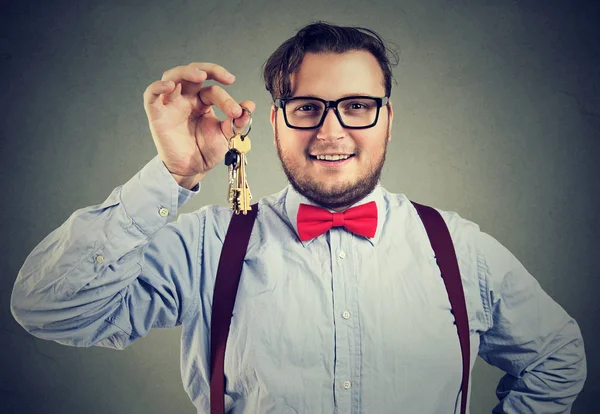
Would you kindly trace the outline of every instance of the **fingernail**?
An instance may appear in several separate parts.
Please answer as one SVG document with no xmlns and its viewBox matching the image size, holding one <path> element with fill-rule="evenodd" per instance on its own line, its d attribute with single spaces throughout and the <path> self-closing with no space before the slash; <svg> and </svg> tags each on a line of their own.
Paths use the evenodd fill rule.
<svg viewBox="0 0 600 414">
<path fill-rule="evenodd" d="M 235 76 L 232 74 L 228 72 L 227 75 L 226 75 L 228 79 L 233 80 L 235 79 Z"/>
</svg>

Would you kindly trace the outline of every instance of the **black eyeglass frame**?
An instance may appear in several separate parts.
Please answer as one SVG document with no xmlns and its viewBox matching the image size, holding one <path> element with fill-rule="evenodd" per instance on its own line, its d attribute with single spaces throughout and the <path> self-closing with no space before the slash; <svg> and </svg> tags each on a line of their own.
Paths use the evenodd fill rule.
<svg viewBox="0 0 600 414">
<path fill-rule="evenodd" d="M 299 96 L 284 98 L 278 98 L 273 101 L 273 103 L 277 108 L 281 108 L 283 110 L 284 120 L 288 128 L 306 130 L 320 128 L 322 125 L 328 112 L 328 108 L 333 108 L 336 116 L 341 125 L 345 128 L 352 129 L 365 129 L 370 128 L 377 124 L 379 116 L 380 108 L 387 105 L 389 101 L 389 96 L 378 97 L 359 95 L 347 96 L 334 101 L 330 101 L 311 96 Z M 285 109 L 286 104 L 292 99 L 307 99 L 321 101 L 325 106 L 321 119 L 317 125 L 309 127 L 302 127 L 292 126 L 288 121 Z M 358 99 L 363 98 L 373 99 L 377 105 L 377 112 L 373 123 L 366 126 L 349 126 L 344 123 L 338 111 L 338 104 L 342 101 L 352 99 Z"/>
</svg>

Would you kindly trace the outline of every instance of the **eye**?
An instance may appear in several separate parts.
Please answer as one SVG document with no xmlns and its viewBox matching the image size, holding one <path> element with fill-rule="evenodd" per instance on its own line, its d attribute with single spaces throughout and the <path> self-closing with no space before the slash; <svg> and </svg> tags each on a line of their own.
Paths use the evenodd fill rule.
<svg viewBox="0 0 600 414">
<path fill-rule="evenodd" d="M 370 103 L 366 102 L 356 101 L 351 101 L 344 105 L 344 110 L 349 111 L 362 111 L 369 110 L 371 107 Z"/>
<path fill-rule="evenodd" d="M 313 105 L 309 104 L 305 104 L 301 106 L 297 108 L 296 107 L 296 111 L 306 112 L 307 111 L 316 110 L 317 108 Z"/>
</svg>

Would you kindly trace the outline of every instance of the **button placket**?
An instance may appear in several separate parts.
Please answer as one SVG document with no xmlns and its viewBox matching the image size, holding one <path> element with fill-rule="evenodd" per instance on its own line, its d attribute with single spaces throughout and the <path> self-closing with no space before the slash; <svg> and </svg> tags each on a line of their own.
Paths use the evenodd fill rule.
<svg viewBox="0 0 600 414">
<path fill-rule="evenodd" d="M 333 302 L 335 319 L 341 323 L 335 323 L 335 353 L 336 357 L 335 362 L 335 396 L 337 403 L 337 411 L 342 412 L 352 412 L 352 393 L 347 391 L 348 378 L 352 378 L 352 350 L 350 345 L 352 341 L 348 323 L 345 323 L 344 312 L 348 310 L 347 282 L 348 264 L 346 258 L 345 247 L 342 242 L 346 233 L 346 229 L 336 228 L 330 231 L 330 247 L 332 274 Z"/>
</svg>

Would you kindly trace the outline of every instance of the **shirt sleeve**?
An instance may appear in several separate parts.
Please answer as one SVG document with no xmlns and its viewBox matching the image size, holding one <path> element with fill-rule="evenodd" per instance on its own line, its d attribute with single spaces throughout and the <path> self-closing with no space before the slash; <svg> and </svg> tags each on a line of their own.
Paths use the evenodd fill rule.
<svg viewBox="0 0 600 414">
<path fill-rule="evenodd" d="M 170 327 L 179 325 L 186 312 L 199 301 L 199 256 L 202 243 L 202 224 L 198 214 L 182 214 L 176 222 L 177 210 L 199 191 L 199 185 L 190 190 L 180 187 L 157 156 L 123 186 L 117 187 L 103 203 L 75 211 L 68 220 L 42 240 L 28 256 L 17 276 L 11 296 L 11 310 L 18 323 L 34 336 L 68 345 L 85 347 L 94 345 L 121 349 L 146 334 L 152 327 Z"/>
<path fill-rule="evenodd" d="M 481 335 L 479 354 L 484 360 L 506 372 L 495 391 L 500 401 L 492 413 L 522 414 L 527 413 L 569 413 L 575 399 L 582 388 L 586 377 L 586 361 L 582 336 L 578 325 L 574 319 L 543 290 L 539 284 L 510 252 L 491 236 L 480 232 L 477 247 L 478 272 L 487 285 L 484 291 L 483 304 L 490 310 L 489 329 Z"/>
</svg>

